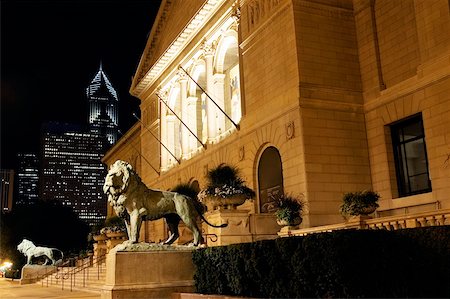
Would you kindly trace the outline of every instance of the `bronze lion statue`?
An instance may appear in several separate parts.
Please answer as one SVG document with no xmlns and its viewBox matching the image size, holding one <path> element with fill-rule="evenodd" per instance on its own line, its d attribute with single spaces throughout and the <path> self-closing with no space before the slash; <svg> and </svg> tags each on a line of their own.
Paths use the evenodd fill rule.
<svg viewBox="0 0 450 299">
<path fill-rule="evenodd" d="M 206 221 L 194 200 L 187 196 L 174 192 L 149 189 L 141 180 L 130 164 L 124 161 L 118 160 L 112 165 L 105 179 L 103 189 L 104 193 L 108 195 L 108 202 L 113 207 L 116 214 L 125 220 L 125 222 L 130 243 L 134 243 L 138 242 L 141 225 L 143 220 L 156 220 L 161 218 L 165 218 L 170 232 L 169 238 L 163 244 L 172 244 L 179 236 L 178 225 L 181 219 L 192 232 L 194 237 L 193 244 L 196 246 L 203 243 L 203 238 L 197 224 L 196 220 L 199 215 L 208 225 L 215 227 L 225 227 L 226 223 L 219 226 L 213 225 Z"/>
</svg>

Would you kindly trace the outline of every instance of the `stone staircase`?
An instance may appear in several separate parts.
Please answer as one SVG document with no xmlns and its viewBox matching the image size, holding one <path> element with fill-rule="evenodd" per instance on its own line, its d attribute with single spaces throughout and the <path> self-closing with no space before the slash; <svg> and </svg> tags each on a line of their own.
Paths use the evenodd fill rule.
<svg viewBox="0 0 450 299">
<path fill-rule="evenodd" d="M 57 271 L 38 280 L 36 284 L 46 287 L 56 287 L 65 290 L 71 291 L 72 290 L 77 290 L 100 293 L 105 282 L 106 276 L 106 266 L 104 260 L 96 263 L 86 263 L 77 267 L 58 267 Z"/>
</svg>

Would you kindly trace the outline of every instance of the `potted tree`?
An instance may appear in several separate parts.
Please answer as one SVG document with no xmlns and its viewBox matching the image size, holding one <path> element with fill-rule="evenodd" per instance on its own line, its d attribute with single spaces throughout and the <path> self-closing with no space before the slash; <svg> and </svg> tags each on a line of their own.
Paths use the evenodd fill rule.
<svg viewBox="0 0 450 299">
<path fill-rule="evenodd" d="M 238 176 L 239 172 L 237 168 L 225 164 L 221 164 L 207 173 L 207 187 L 198 193 L 198 199 L 209 208 L 214 209 L 219 208 L 234 209 L 238 206 L 244 203 L 246 199 L 252 199 L 255 195 L 254 191 L 246 186 L 244 180 Z"/>
<path fill-rule="evenodd" d="M 340 212 L 344 217 L 353 216 L 368 215 L 372 213 L 379 207 L 378 202 L 380 196 L 377 192 L 364 190 L 365 191 L 349 192 L 344 194 L 343 198 L 343 202 L 340 208 Z"/>
<path fill-rule="evenodd" d="M 280 226 L 297 226 L 301 224 L 302 220 L 301 216 L 303 211 L 305 207 L 305 202 L 303 196 L 297 196 L 281 194 L 276 197 L 275 201 L 277 204 L 277 209 L 275 213 L 276 218 L 277 222 Z"/>
</svg>

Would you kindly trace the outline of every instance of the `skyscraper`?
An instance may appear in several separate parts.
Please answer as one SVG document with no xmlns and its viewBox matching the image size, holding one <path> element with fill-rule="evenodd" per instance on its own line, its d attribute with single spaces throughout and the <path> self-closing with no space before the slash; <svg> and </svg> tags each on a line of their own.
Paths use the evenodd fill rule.
<svg viewBox="0 0 450 299">
<path fill-rule="evenodd" d="M 41 199 L 48 201 L 56 200 L 67 206 L 72 207 L 82 220 L 91 225 L 100 223 L 104 220 L 106 213 L 106 199 L 102 190 L 106 169 L 100 160 L 107 146 L 105 136 L 89 132 L 79 125 L 51 122 L 43 126 L 42 142 L 41 193 Z"/>
<path fill-rule="evenodd" d="M 0 169 L 0 208 L 2 213 L 10 212 L 12 209 L 13 199 L 14 177 L 14 170 L 8 169 Z"/>
<path fill-rule="evenodd" d="M 39 172 L 39 160 L 37 154 L 33 153 L 18 153 L 17 157 L 19 165 L 18 164 L 17 179 L 17 196 L 15 200 L 15 206 L 25 206 L 32 205 L 36 203 L 38 199 L 39 189 L 38 190 Z"/>
<path fill-rule="evenodd" d="M 114 144 L 117 140 L 118 126 L 118 98 L 116 90 L 113 87 L 102 68 L 102 64 L 100 64 L 99 70 L 92 80 L 88 87 L 86 89 L 86 94 L 89 104 L 89 114 L 88 121 L 91 132 L 97 134 L 106 136 L 110 145 Z"/>
<path fill-rule="evenodd" d="M 66 205 L 72 207 L 81 219 L 92 225 L 100 223 L 106 218 L 106 198 L 103 193 L 102 188 L 107 168 L 102 164 L 101 159 L 107 148 L 117 141 L 118 125 L 118 95 L 103 70 L 101 63 L 98 71 L 86 89 L 86 94 L 89 108 L 87 125 L 66 124 L 51 122 L 42 126 L 42 153 L 40 187 L 40 198 L 47 201 L 56 200 Z"/>
</svg>

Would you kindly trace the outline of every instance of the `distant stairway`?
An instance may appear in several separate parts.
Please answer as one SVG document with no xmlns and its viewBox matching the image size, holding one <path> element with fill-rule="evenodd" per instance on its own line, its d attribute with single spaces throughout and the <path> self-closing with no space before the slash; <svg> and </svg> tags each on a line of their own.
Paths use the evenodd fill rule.
<svg viewBox="0 0 450 299">
<path fill-rule="evenodd" d="M 68 266 L 72 263 L 67 262 L 57 267 L 56 271 L 49 272 L 41 275 L 36 283 L 41 285 L 44 287 L 58 287 L 64 290 L 79 290 L 100 293 L 103 285 L 105 284 L 106 274 L 105 255 L 102 256 L 84 259 L 77 262 L 78 266 L 74 267 Z"/>
</svg>

